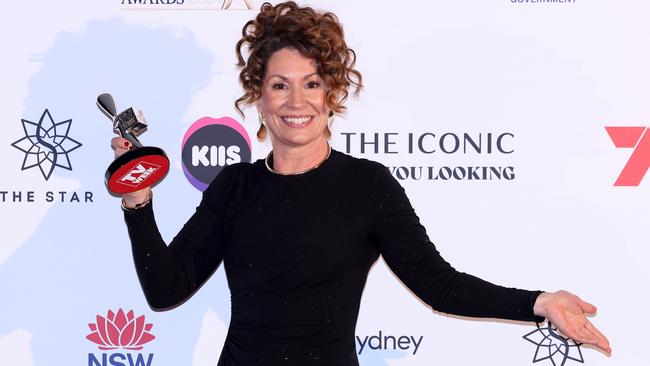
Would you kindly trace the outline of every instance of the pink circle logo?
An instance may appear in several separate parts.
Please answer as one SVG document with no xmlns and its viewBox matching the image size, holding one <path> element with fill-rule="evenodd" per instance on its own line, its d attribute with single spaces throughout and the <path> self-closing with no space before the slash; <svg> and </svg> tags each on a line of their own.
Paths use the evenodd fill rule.
<svg viewBox="0 0 650 366">
<path fill-rule="evenodd" d="M 230 117 L 215 118 L 203 117 L 191 125 L 185 133 L 182 144 L 182 160 L 183 172 L 190 183 L 200 191 L 204 191 L 210 183 L 220 172 L 226 166 L 241 162 L 251 162 L 251 144 L 249 136 L 242 125 Z"/>
</svg>

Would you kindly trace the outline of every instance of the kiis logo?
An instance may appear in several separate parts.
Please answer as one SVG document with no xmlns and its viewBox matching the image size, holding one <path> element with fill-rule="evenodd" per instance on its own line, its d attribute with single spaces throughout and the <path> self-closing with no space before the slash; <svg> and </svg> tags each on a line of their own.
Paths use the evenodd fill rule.
<svg viewBox="0 0 650 366">
<path fill-rule="evenodd" d="M 143 161 L 139 161 L 136 167 L 119 179 L 119 183 L 135 187 L 139 185 L 150 176 L 157 170 L 161 168 L 161 166 Z"/>
<path fill-rule="evenodd" d="M 153 326 L 151 323 L 145 323 L 145 317 L 142 315 L 136 318 L 132 310 L 126 313 L 120 308 L 116 313 L 109 309 L 106 317 L 99 315 L 96 316 L 96 323 L 88 323 L 91 333 L 85 338 L 98 345 L 99 350 L 113 350 L 117 349 L 134 350 L 141 350 L 145 344 L 156 338 L 150 332 Z M 146 357 L 141 353 L 137 353 L 135 356 L 131 353 L 122 353 L 117 352 L 110 354 L 102 353 L 100 359 L 93 353 L 88 353 L 88 366 L 105 366 L 109 365 L 114 366 L 150 366 L 153 359 L 153 354 L 151 353 Z"/>
<path fill-rule="evenodd" d="M 250 139 L 244 127 L 232 118 L 226 117 L 217 119 L 208 117 L 204 117 L 192 124 L 185 134 L 182 144 L 182 158 L 183 172 L 191 184 L 200 191 L 204 191 L 212 180 L 217 176 L 223 167 L 240 162 L 251 162 L 251 144 Z"/>
<path fill-rule="evenodd" d="M 650 127 L 636 127 L 605 127 L 606 130 L 614 144 L 618 148 L 633 148 L 634 150 L 613 186 L 639 186 L 645 174 L 650 166 Z"/>
</svg>

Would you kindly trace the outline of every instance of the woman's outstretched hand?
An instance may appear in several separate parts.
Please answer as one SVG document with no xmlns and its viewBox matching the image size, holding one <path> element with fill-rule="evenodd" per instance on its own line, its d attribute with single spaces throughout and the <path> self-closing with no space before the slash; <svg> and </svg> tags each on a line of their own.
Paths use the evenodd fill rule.
<svg viewBox="0 0 650 366">
<path fill-rule="evenodd" d="M 559 291 L 554 293 L 545 292 L 539 295 L 534 305 L 534 314 L 547 318 L 560 331 L 567 336 L 579 342 L 594 345 L 607 353 L 611 353 L 611 348 L 607 339 L 587 318 L 587 315 L 596 313 L 596 307 L 582 300 L 577 296 L 566 291 Z"/>
</svg>

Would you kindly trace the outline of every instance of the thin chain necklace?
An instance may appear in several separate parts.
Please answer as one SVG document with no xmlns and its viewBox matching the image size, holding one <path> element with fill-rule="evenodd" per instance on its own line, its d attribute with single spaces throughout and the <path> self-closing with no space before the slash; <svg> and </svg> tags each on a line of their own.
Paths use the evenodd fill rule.
<svg viewBox="0 0 650 366">
<path fill-rule="evenodd" d="M 278 175 L 288 176 L 295 175 L 300 175 L 315 169 L 322 165 L 329 157 L 331 153 L 332 149 L 330 144 L 328 142 L 328 152 L 325 158 L 317 164 L 314 166 L 310 168 L 303 171 L 296 172 L 290 173 L 282 173 L 275 170 L 270 166 L 269 161 L 269 160 L 272 156 L 273 151 L 270 151 L 266 157 L 264 161 L 265 161 L 266 168 L 271 172 Z"/>
</svg>

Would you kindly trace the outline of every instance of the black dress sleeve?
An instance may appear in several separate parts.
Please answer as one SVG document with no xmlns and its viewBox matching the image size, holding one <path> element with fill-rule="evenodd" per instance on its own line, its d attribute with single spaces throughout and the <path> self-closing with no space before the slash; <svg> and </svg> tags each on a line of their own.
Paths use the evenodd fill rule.
<svg viewBox="0 0 650 366">
<path fill-rule="evenodd" d="M 493 318 L 541 322 L 545 318 L 533 315 L 533 304 L 542 291 L 530 291 L 499 286 L 465 273 L 459 272 L 443 259 L 427 235 L 408 199 L 403 188 L 383 165 L 375 169 L 375 184 L 372 189 L 371 209 L 375 218 L 371 231 L 380 253 L 389 267 L 404 284 L 423 301 L 436 310 L 451 314 L 474 317 Z"/>
<path fill-rule="evenodd" d="M 193 295 L 217 269 L 222 259 L 221 223 L 224 215 L 229 183 L 225 168 L 214 180 L 204 192 L 200 203 L 195 212 L 167 247 L 156 224 L 152 206 L 153 202 L 140 209 L 123 212 L 131 241 L 134 263 L 142 289 L 151 308 L 157 311 L 169 310 L 181 304 Z"/>
</svg>

